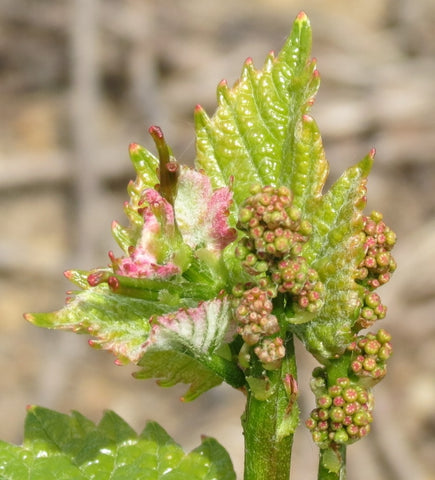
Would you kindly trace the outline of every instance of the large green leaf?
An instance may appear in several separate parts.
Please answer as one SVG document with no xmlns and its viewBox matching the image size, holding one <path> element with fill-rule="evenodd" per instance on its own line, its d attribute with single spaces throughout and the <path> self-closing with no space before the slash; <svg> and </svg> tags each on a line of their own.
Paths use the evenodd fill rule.
<svg viewBox="0 0 435 480">
<path fill-rule="evenodd" d="M 195 113 L 197 140 L 197 153 L 196 164 L 208 174 L 215 186 L 225 186 L 234 178 L 233 189 L 236 203 L 241 203 L 245 198 L 251 184 L 256 183 L 275 185 L 282 184 L 290 185 L 292 177 L 296 172 L 292 166 L 302 154 L 298 149 L 299 142 L 306 143 L 307 135 L 301 122 L 304 114 L 308 111 L 319 85 L 319 79 L 314 60 L 310 60 L 311 40 L 311 29 L 307 16 L 300 12 L 294 23 L 291 34 L 277 57 L 270 53 L 261 70 L 255 70 L 251 59 L 246 60 L 240 79 L 231 90 L 224 81 L 218 87 L 218 107 L 213 117 L 209 118 L 203 109 L 198 106 Z"/>
<path fill-rule="evenodd" d="M 0 478 L 11 480 L 109 480 L 160 480 L 235 480 L 235 474 L 228 454 L 218 442 L 211 438 L 204 438 L 199 446 L 186 455 L 178 444 L 155 422 L 149 422 L 143 432 L 139 435 L 114 412 L 107 411 L 98 426 L 77 412 L 73 412 L 70 416 L 39 407 L 30 407 L 26 418 L 24 441 L 22 447 L 0 441 Z"/>
</svg>

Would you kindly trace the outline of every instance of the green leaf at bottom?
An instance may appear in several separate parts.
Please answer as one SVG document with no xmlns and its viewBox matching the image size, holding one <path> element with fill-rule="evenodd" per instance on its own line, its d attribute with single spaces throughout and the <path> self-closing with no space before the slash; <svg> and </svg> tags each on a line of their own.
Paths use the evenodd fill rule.
<svg viewBox="0 0 435 480">
<path fill-rule="evenodd" d="M 160 480 L 235 480 L 235 475 L 230 458 L 224 448 L 215 440 L 211 438 L 203 439 L 201 445 L 186 455 L 181 447 L 155 422 L 150 422 L 139 436 L 115 412 L 107 411 L 98 426 L 75 411 L 69 416 L 39 407 L 30 407 L 25 421 L 25 437 L 23 446 L 12 445 L 5 442 L 0 442 L 0 479 L 17 480 L 107 480 Z"/>
</svg>

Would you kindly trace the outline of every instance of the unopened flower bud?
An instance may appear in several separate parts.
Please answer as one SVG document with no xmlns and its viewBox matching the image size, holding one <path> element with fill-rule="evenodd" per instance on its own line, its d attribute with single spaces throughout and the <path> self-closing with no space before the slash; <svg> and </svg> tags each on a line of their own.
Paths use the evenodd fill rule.
<svg viewBox="0 0 435 480">
<path fill-rule="evenodd" d="M 329 413 L 330 417 L 333 422 L 338 422 L 338 423 L 342 422 L 345 416 L 345 414 L 342 408 L 340 407 L 333 407 L 330 411 Z"/>
<path fill-rule="evenodd" d="M 333 440 L 335 443 L 340 444 L 344 444 L 349 441 L 349 436 L 347 432 L 343 429 L 340 429 L 334 433 Z"/>
<path fill-rule="evenodd" d="M 331 396 L 327 395 L 323 395 L 317 398 L 317 405 L 321 408 L 326 408 L 330 407 L 332 403 L 332 399 Z"/>
<path fill-rule="evenodd" d="M 367 425 L 370 421 L 370 418 L 367 412 L 363 410 L 358 410 L 353 416 L 353 423 L 358 426 L 363 426 Z"/>
</svg>

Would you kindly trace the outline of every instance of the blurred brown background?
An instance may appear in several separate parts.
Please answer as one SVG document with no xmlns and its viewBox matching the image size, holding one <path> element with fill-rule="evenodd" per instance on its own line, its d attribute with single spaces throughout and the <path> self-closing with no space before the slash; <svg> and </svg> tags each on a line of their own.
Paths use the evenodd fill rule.
<svg viewBox="0 0 435 480">
<path fill-rule="evenodd" d="M 20 443 L 26 404 L 39 404 L 66 412 L 76 409 L 98 421 L 104 408 L 114 409 L 139 431 L 149 417 L 158 420 L 187 450 L 197 445 L 201 433 L 217 437 L 230 451 L 239 476 L 242 468 L 243 446 L 239 419 L 244 403 L 242 395 L 222 386 L 190 404 L 179 404 L 182 388 L 158 389 L 152 381 L 138 382 L 130 376 L 132 368 L 114 366 L 112 356 L 89 349 L 85 337 L 39 330 L 22 320 L 22 311 L 50 311 L 61 306 L 68 285 L 61 275 L 64 269 L 106 265 L 108 250 L 114 247 L 109 224 L 115 218 L 125 223 L 122 207 L 127 182 L 133 175 L 126 150 L 130 141 L 153 147 L 146 130 L 151 124 L 161 125 L 180 162 L 191 162 L 194 157 L 193 107 L 199 102 L 211 114 L 216 106 L 215 87 L 222 78 L 234 82 L 246 57 L 251 56 L 259 68 L 270 48 L 279 51 L 299 10 L 308 12 L 314 31 L 313 55 L 317 57 L 323 84 L 312 112 L 320 124 L 333 180 L 343 169 L 361 159 L 374 145 L 377 149 L 376 163 L 369 182 L 369 208 L 383 210 L 387 222 L 400 238 L 395 253 L 399 268 L 390 284 L 379 291 L 390 312 L 381 325 L 393 333 L 395 351 L 387 378 L 376 389 L 376 422 L 371 436 L 349 449 L 349 480 L 426 480 L 435 478 L 435 279 L 434 271 L 435 208 L 435 2 L 431 0 L 218 0 L 123 0 L 0 0 L 0 411 L 0 438 Z M 294 479 L 315 478 L 316 450 L 301 427 L 294 456 Z M 306 381 L 314 363 L 303 356 L 300 364 L 301 382 Z M 300 398 L 305 417 L 314 403 L 309 391 Z"/>
</svg>

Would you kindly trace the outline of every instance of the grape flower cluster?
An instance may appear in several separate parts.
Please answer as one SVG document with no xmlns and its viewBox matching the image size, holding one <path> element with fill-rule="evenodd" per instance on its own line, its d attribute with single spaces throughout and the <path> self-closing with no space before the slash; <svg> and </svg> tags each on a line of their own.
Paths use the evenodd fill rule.
<svg viewBox="0 0 435 480">
<path fill-rule="evenodd" d="M 385 329 L 380 329 L 376 334 L 368 333 L 364 336 L 359 337 L 347 347 L 347 351 L 351 353 L 351 361 L 350 366 L 353 373 L 360 378 L 360 384 L 363 383 L 368 386 L 372 386 L 383 378 L 386 374 L 386 362 L 390 357 L 393 351 L 391 343 L 391 336 Z"/>
<path fill-rule="evenodd" d="M 332 444 L 350 444 L 363 437 L 369 433 L 373 419 L 372 412 L 375 405 L 371 388 L 386 375 L 386 362 L 392 354 L 391 336 L 385 329 L 381 329 L 375 334 L 370 332 L 363 336 L 359 336 L 349 345 L 339 361 L 348 366 L 348 376 L 338 378 L 331 382 L 328 376 L 328 367 L 318 367 L 313 372 L 311 387 L 316 397 L 317 408 L 313 409 L 305 424 L 311 432 L 313 440 L 321 448 L 325 448 Z"/>
<path fill-rule="evenodd" d="M 361 301 L 359 315 L 354 325 L 355 337 L 342 354 L 324 367 L 320 367 L 313 372 L 312 389 L 316 398 L 316 406 L 305 423 L 311 432 L 313 440 L 323 449 L 333 445 L 350 444 L 369 434 L 374 404 L 371 388 L 386 375 L 386 363 L 392 354 L 391 335 L 382 328 L 376 333 L 369 332 L 364 335 L 358 335 L 359 330 L 371 327 L 376 321 L 384 318 L 387 310 L 376 289 L 389 281 L 396 268 L 396 263 L 391 253 L 396 241 L 396 234 L 383 223 L 382 213 L 374 211 L 368 216 L 364 216 L 361 234 L 364 256 L 356 269 L 355 282 L 361 286 Z M 333 365 L 341 365 L 341 370 L 346 376 L 335 378 Z"/>
<path fill-rule="evenodd" d="M 396 235 L 383 221 L 383 215 L 379 212 L 373 211 L 369 216 L 363 216 L 363 226 L 362 237 L 365 254 L 356 271 L 356 281 L 365 288 L 360 316 L 356 325 L 361 329 L 371 327 L 376 320 L 383 319 L 386 314 L 386 307 L 382 304 L 379 295 L 373 291 L 389 281 L 397 266 L 391 252 L 396 242 Z"/>
<path fill-rule="evenodd" d="M 320 310 L 324 302 L 325 289 L 317 271 L 311 266 L 303 255 L 303 248 L 313 231 L 310 223 L 302 218 L 300 210 L 294 205 L 292 192 L 286 187 L 279 187 L 255 185 L 250 188 L 250 195 L 240 207 L 237 228 L 243 233 L 235 248 L 235 254 L 250 277 L 250 282 L 236 285 L 233 289 L 233 305 L 239 333 L 243 341 L 239 356 L 240 366 L 248 366 L 252 351 L 266 369 L 278 368 L 286 352 L 280 323 L 274 312 L 274 302 L 290 305 L 296 316 L 298 310 L 314 314 Z M 386 375 L 386 361 L 392 355 L 391 336 L 385 330 L 358 336 L 359 330 L 371 327 L 376 321 L 385 317 L 386 309 L 375 289 L 388 282 L 397 265 L 391 253 L 396 240 L 395 233 L 385 225 L 379 212 L 372 212 L 369 217 L 364 215 L 360 241 L 363 246 L 364 256 L 356 268 L 355 281 L 360 287 L 360 310 L 353 329 L 355 337 L 339 356 L 313 372 L 312 389 L 316 397 L 316 405 L 306 423 L 314 440 L 322 449 L 334 445 L 350 444 L 367 435 L 371 427 L 374 404 L 371 388 Z M 340 365 L 341 377 L 335 374 L 333 365 Z"/>
<path fill-rule="evenodd" d="M 307 261 L 302 255 L 302 250 L 312 231 L 311 223 L 301 218 L 301 212 L 293 203 L 293 193 L 285 186 L 280 187 L 253 185 L 250 189 L 250 195 L 241 206 L 237 226 L 245 235 L 240 239 L 236 247 L 235 254 L 248 274 L 253 278 L 253 282 L 235 286 L 233 290 L 235 313 L 239 325 L 238 331 L 246 345 L 253 347 L 254 352 L 264 365 L 276 366 L 285 355 L 283 340 L 278 335 L 280 327 L 276 316 L 272 314 L 273 300 L 279 294 L 283 294 L 287 300 L 293 302 L 295 308 L 314 313 L 320 309 L 323 303 L 323 285 L 316 271 L 308 265 Z"/>
<path fill-rule="evenodd" d="M 305 424 L 311 432 L 313 440 L 321 448 L 325 448 L 332 443 L 339 444 L 350 444 L 363 437 L 369 433 L 373 419 L 372 412 L 374 404 L 372 394 L 370 390 L 351 381 L 350 377 L 339 377 L 331 385 L 327 386 L 324 376 L 325 370 L 319 367 L 313 374 L 312 389 L 316 396 L 317 407 L 311 411 L 310 417 L 306 420 Z"/>
<path fill-rule="evenodd" d="M 395 260 L 390 253 L 396 242 L 396 235 L 383 221 L 383 217 L 380 212 L 374 211 L 368 216 L 363 216 L 364 226 L 363 230 L 364 240 L 365 257 L 359 265 L 357 273 L 357 279 L 362 284 L 366 286 L 369 290 L 373 290 L 386 283 L 390 280 L 392 274 L 395 270 L 397 266 Z"/>
</svg>

